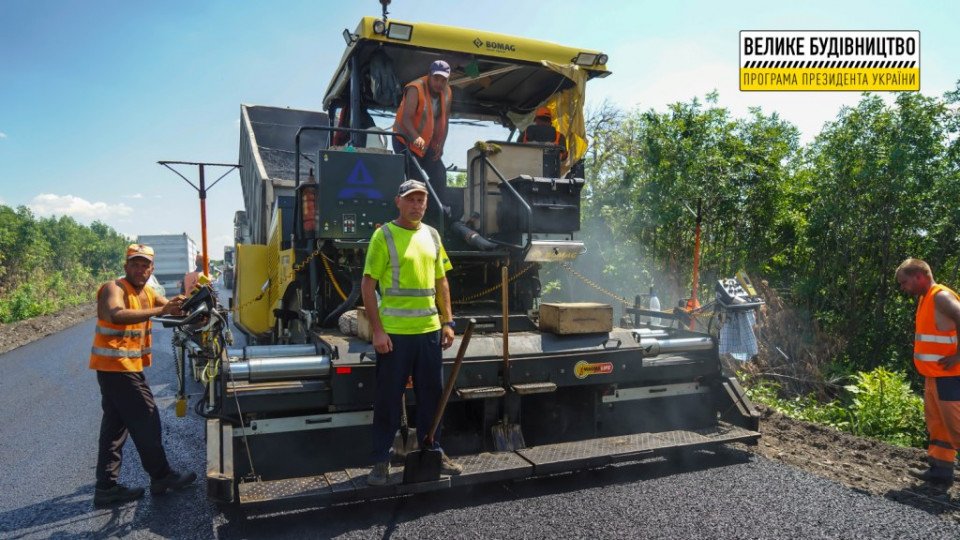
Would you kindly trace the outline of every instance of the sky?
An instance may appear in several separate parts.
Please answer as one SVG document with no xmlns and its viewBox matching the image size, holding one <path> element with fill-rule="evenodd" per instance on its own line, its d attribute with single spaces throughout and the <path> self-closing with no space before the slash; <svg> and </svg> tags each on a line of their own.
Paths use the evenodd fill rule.
<svg viewBox="0 0 960 540">
<path fill-rule="evenodd" d="M 142 234 L 187 234 L 201 245 L 200 204 L 196 189 L 156 161 L 238 163 L 240 104 L 253 104 L 320 110 L 322 97 L 344 49 L 343 29 L 354 30 L 363 15 L 380 16 L 379 1 L 277 0 L 262 2 L 238 0 L 167 0 L 158 3 L 103 0 L 0 0 L 0 205 L 29 207 L 39 217 L 68 215 L 85 225 L 97 220 L 132 238 Z M 759 2 L 592 0 L 514 0 L 503 2 L 394 0 L 389 7 L 390 19 L 451 25 L 549 41 L 607 53 L 612 76 L 587 84 L 588 107 L 607 100 L 626 110 L 658 110 L 718 91 L 719 103 L 738 118 L 756 105 L 797 125 L 806 143 L 845 106 L 855 105 L 862 96 L 856 92 L 740 92 L 738 80 L 740 30 L 919 30 L 921 38 L 921 93 L 934 97 L 956 88 L 960 75 L 960 35 L 954 27 L 960 16 L 960 3 L 949 1 L 860 1 Z M 223 246 L 233 244 L 233 214 L 244 207 L 238 173 L 232 172 L 211 188 L 224 169 L 207 169 L 208 196 L 206 202 L 208 248 L 212 259 L 222 258 Z M 197 167 L 179 167 L 180 173 L 197 184 Z M 456 151 L 447 146 L 445 159 Z"/>
</svg>

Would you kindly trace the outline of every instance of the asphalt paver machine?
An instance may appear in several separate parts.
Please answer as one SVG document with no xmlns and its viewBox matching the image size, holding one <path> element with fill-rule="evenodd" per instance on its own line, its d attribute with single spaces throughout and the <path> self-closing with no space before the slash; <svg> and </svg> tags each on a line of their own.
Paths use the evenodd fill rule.
<svg viewBox="0 0 960 540">
<path fill-rule="evenodd" d="M 715 337 L 676 326 L 614 325 L 611 305 L 591 303 L 541 303 L 540 271 L 544 266 L 589 256 L 578 237 L 586 139 L 583 118 L 584 90 L 592 79 L 609 75 L 604 53 L 481 31 L 391 20 L 384 17 L 365 17 L 354 31 L 344 30 L 347 46 L 318 112 L 247 104 L 241 107 L 240 157 L 245 209 L 237 214 L 232 319 L 249 344 L 230 348 L 219 337 L 197 342 L 190 354 L 205 357 L 206 398 L 196 409 L 206 417 L 208 497 L 213 500 L 248 505 L 302 501 L 323 504 L 544 475 L 648 457 L 652 454 L 758 440 L 758 415 L 735 379 L 723 373 Z M 399 185 L 411 174 L 412 161 L 389 149 L 389 132 L 376 127 L 375 116 L 389 124 L 399 104 L 403 84 L 425 74 L 430 63 L 440 58 L 451 64 L 452 124 L 445 155 L 466 152 L 465 171 L 448 174 L 448 185 L 430 185 L 428 223 L 439 230 L 454 268 L 448 275 L 458 331 L 477 321 L 442 422 L 444 450 L 466 467 L 461 475 L 404 484 L 401 458 L 413 445 L 397 436 L 397 462 L 386 486 L 368 486 L 376 361 L 359 295 L 366 247 L 375 228 L 397 216 L 393 198 Z M 554 126 L 566 136 L 569 157 L 563 162 L 556 146 L 517 143 L 517 135 L 544 105 L 553 111 Z M 501 136 L 454 149 L 454 128 L 479 123 L 499 126 Z M 496 440 L 497 426 L 513 426 L 521 437 L 506 448 Z M 446 379 L 459 346 L 459 341 L 444 354 Z M 210 298 L 195 303 L 212 314 L 221 308 Z M 406 402 L 414 419 L 415 393 L 408 387 Z M 220 312 L 205 326 L 226 324 Z"/>
</svg>

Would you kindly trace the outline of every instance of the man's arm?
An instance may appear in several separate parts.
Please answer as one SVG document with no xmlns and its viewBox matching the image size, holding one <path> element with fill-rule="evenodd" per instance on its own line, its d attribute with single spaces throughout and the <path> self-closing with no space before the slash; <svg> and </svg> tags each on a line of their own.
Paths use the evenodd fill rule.
<svg viewBox="0 0 960 540">
<path fill-rule="evenodd" d="M 952 323 L 953 329 L 960 329 L 960 303 L 955 296 L 947 291 L 941 291 L 934 297 L 935 307 L 938 317 L 938 323 L 945 319 L 949 320 Z M 960 353 L 947 357 L 942 358 L 937 362 L 946 369 L 950 369 L 954 366 L 960 363 Z M 937 324 L 938 330 L 949 330 L 949 327 L 944 328 Z"/>
<path fill-rule="evenodd" d="M 435 288 L 437 295 L 438 306 L 440 310 L 440 317 L 441 323 L 452 322 L 453 318 L 450 296 L 449 284 L 446 276 L 435 280 Z M 441 342 L 443 349 L 448 349 L 453 343 L 455 333 L 453 328 L 444 324 L 442 327 L 442 337 Z"/>
<path fill-rule="evenodd" d="M 425 146 L 425 142 L 418 132 L 414 123 L 414 119 L 415 113 L 419 104 L 418 92 L 413 86 L 406 88 L 403 100 L 404 104 L 403 114 L 401 118 L 401 131 L 409 146 L 422 150 Z"/>
<path fill-rule="evenodd" d="M 106 322 L 118 325 L 128 325 L 142 323 L 155 316 L 174 314 L 179 316 L 183 298 L 179 296 L 170 301 L 160 295 L 156 297 L 156 307 L 140 309 L 127 308 L 124 299 L 125 291 L 112 280 L 103 289 L 98 299 L 98 317 Z"/>
<path fill-rule="evenodd" d="M 379 314 L 375 290 L 378 282 L 369 275 L 365 274 L 362 279 L 361 288 L 363 303 L 372 334 L 374 347 L 377 352 L 382 354 L 392 352 L 392 341 L 383 329 L 382 322 L 379 317 Z"/>
</svg>

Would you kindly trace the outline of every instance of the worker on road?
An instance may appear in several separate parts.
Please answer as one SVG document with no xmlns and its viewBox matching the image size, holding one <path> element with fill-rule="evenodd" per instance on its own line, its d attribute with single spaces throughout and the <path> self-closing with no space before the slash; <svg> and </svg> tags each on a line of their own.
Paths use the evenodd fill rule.
<svg viewBox="0 0 960 540">
<path fill-rule="evenodd" d="M 429 181 L 431 185 L 442 201 L 445 201 L 446 181 L 446 169 L 441 159 L 448 130 L 450 110 L 452 103 L 452 92 L 448 85 L 451 69 L 449 64 L 441 59 L 432 63 L 428 74 L 409 83 L 405 86 L 402 100 L 398 109 L 393 129 L 396 133 L 394 140 L 394 150 L 398 153 L 405 153 L 408 147 L 413 157 L 427 174 L 428 178 L 422 178 L 417 167 L 408 162 L 409 176 L 424 182 Z"/>
<path fill-rule="evenodd" d="M 929 468 L 922 470 L 910 469 L 910 474 L 924 481 L 946 485 L 952 484 L 955 458 L 960 444 L 960 365 L 957 343 L 957 329 L 960 325 L 960 297 L 952 290 L 935 282 L 929 265 L 922 260 L 910 258 L 904 261 L 896 270 L 896 278 L 901 290 L 919 299 L 916 315 L 914 350 L 914 363 L 919 373 L 925 377 L 924 404 L 926 422 L 929 433 L 928 457 Z"/>
<path fill-rule="evenodd" d="M 197 284 L 200 276 L 204 273 L 203 254 L 199 252 L 195 257 L 195 267 L 194 271 L 189 272 L 183 277 L 181 288 L 181 294 L 190 295 L 192 291 Z"/>
<path fill-rule="evenodd" d="M 541 107 L 536 110 L 534 123 L 528 126 L 524 131 L 521 142 L 526 143 L 534 142 L 551 144 L 557 146 L 560 150 L 560 161 L 566 161 L 567 157 L 567 144 L 565 136 L 559 132 L 552 124 L 552 113 L 548 107 Z"/>
<path fill-rule="evenodd" d="M 366 479 L 369 485 L 384 485 L 388 480 L 390 455 L 401 417 L 401 400 L 408 378 L 412 375 L 417 403 L 416 424 L 420 435 L 426 435 L 438 407 L 443 389 L 442 370 L 442 351 L 450 347 L 454 339 L 454 324 L 446 272 L 452 268 L 437 231 L 421 221 L 427 208 L 427 188 L 423 182 L 408 180 L 400 185 L 395 201 L 399 211 L 398 218 L 382 226 L 373 233 L 366 259 L 361 287 L 363 301 L 369 322 L 377 355 L 376 384 L 373 425 L 373 469 Z M 441 473 L 451 475 L 459 474 L 464 470 L 444 453 L 441 459 Z M 382 300 L 379 307 L 375 290 L 379 283 Z M 439 427 L 433 441 L 439 441 Z"/>
<path fill-rule="evenodd" d="M 97 292 L 97 320 L 89 367 L 97 372 L 103 412 L 100 430 L 94 505 L 133 500 L 142 496 L 145 489 L 127 487 L 117 483 L 122 461 L 122 450 L 128 435 L 132 437 L 144 468 L 151 476 L 151 494 L 157 495 L 186 486 L 196 479 L 196 473 L 181 473 L 171 469 L 162 444 L 160 416 L 150 388 L 143 373 L 143 367 L 151 365 L 151 317 L 163 315 L 180 315 L 184 296 L 177 296 L 169 301 L 145 286 L 153 271 L 154 250 L 148 246 L 133 243 L 126 250 L 125 277 L 105 284 Z"/>
</svg>

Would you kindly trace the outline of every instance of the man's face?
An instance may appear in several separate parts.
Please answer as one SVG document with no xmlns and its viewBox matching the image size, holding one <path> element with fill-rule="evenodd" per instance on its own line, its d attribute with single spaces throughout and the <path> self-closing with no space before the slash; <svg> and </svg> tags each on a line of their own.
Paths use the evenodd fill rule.
<svg viewBox="0 0 960 540">
<path fill-rule="evenodd" d="M 154 267 L 152 261 L 142 257 L 134 257 L 126 262 L 125 266 L 126 278 L 130 283 L 136 287 L 142 287 L 146 285 L 147 281 L 151 275 Z"/>
<path fill-rule="evenodd" d="M 403 197 L 396 197 L 396 204 L 403 220 L 414 223 L 418 223 L 422 220 L 427 207 L 427 197 L 425 193 L 418 191 L 410 193 Z"/>
<path fill-rule="evenodd" d="M 902 272 L 896 276 L 900 289 L 900 290 L 912 296 L 918 297 L 924 294 L 928 287 L 926 281 L 926 276 L 922 273 L 916 273 L 911 275 L 904 272 Z"/>
<path fill-rule="evenodd" d="M 428 86 L 431 93 L 440 95 L 448 83 L 448 79 L 442 75 L 435 74 L 429 76 L 428 81 Z"/>
</svg>

